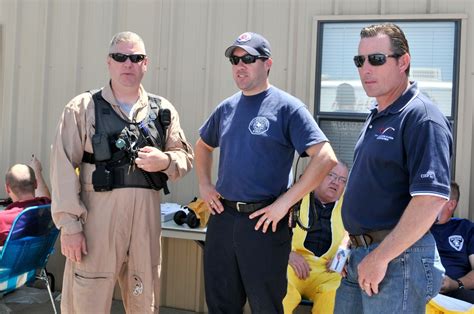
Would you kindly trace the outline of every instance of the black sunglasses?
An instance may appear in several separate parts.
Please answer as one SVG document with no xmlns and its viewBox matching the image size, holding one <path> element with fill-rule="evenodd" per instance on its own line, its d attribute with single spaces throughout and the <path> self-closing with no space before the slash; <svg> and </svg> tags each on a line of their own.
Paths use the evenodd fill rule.
<svg viewBox="0 0 474 314">
<path fill-rule="evenodd" d="M 376 54 L 371 54 L 367 55 L 368 62 L 373 66 L 380 66 L 386 63 L 388 57 L 389 58 L 398 58 L 401 56 L 397 54 L 386 55 L 381 53 L 374 53 Z M 354 59 L 355 66 L 359 68 L 362 67 L 366 59 L 366 56 L 362 55 L 356 55 L 358 56 L 354 56 L 353 61 Z"/>
<path fill-rule="evenodd" d="M 262 56 L 255 56 L 248 54 L 245 55 L 240 57 L 233 55 L 229 57 L 229 60 L 232 65 L 236 65 L 238 64 L 240 60 L 245 64 L 248 64 L 255 63 L 257 59 L 268 59 L 268 57 Z"/>
<path fill-rule="evenodd" d="M 133 54 L 129 55 L 120 53 L 110 53 L 109 56 L 114 60 L 117 62 L 122 63 L 126 61 L 129 58 L 132 63 L 137 63 L 142 61 L 145 59 L 146 55 L 142 54 Z"/>
</svg>

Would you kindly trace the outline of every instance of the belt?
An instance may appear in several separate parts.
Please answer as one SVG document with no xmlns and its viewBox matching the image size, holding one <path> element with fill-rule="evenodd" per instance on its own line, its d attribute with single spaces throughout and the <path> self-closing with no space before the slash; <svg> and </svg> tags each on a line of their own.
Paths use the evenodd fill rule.
<svg viewBox="0 0 474 314">
<path fill-rule="evenodd" d="M 275 201 L 275 199 L 271 199 L 258 202 L 248 202 L 232 201 L 225 199 L 221 199 L 221 201 L 224 205 L 233 209 L 241 213 L 250 213 L 254 212 L 271 204 Z"/>
<path fill-rule="evenodd" d="M 351 242 L 351 246 L 355 248 L 359 247 L 363 247 L 367 248 L 370 244 L 383 242 L 384 238 L 393 230 L 377 230 L 379 231 L 374 231 L 365 233 L 360 235 L 349 235 Z"/>
</svg>

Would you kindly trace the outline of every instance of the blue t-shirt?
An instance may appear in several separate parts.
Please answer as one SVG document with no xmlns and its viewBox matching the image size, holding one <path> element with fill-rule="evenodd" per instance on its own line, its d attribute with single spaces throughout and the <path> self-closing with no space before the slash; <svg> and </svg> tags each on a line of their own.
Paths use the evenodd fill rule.
<svg viewBox="0 0 474 314">
<path fill-rule="evenodd" d="M 327 140 L 303 102 L 283 91 L 273 86 L 261 93 L 251 96 L 246 96 L 239 92 L 220 103 L 200 129 L 200 136 L 207 145 L 220 148 L 218 175 L 216 186 L 217 191 L 226 199 L 234 201 L 252 202 L 275 198 L 287 190 L 288 178 L 296 150 L 301 155 L 305 154 L 306 149 L 316 144 Z"/>
<path fill-rule="evenodd" d="M 446 270 L 446 273 L 450 278 L 455 279 L 462 277 L 472 270 L 469 260 L 470 255 L 474 254 L 474 224 L 467 219 L 453 218 L 445 224 L 436 224 L 432 226 L 431 231 L 435 239 L 442 263 Z"/>
<path fill-rule="evenodd" d="M 408 90 L 391 105 L 383 111 L 372 110 L 364 126 L 355 148 L 353 165 L 346 188 L 345 199 L 342 208 L 343 223 L 347 231 L 352 234 L 362 234 L 370 231 L 391 229 L 395 227 L 412 197 L 418 195 L 434 195 L 449 199 L 450 185 L 450 161 L 452 153 L 452 137 L 449 122 L 431 100 L 420 92 L 416 83 L 412 83 Z"/>
</svg>

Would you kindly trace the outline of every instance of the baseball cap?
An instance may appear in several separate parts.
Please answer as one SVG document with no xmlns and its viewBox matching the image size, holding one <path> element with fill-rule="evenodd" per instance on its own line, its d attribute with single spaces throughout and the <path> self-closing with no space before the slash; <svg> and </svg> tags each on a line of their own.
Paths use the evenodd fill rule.
<svg viewBox="0 0 474 314">
<path fill-rule="evenodd" d="M 235 49 L 238 48 L 244 49 L 246 51 L 251 55 L 256 56 L 262 56 L 271 57 L 271 48 L 269 42 L 262 36 L 256 33 L 249 32 L 245 32 L 238 37 L 231 46 L 226 49 L 225 54 L 226 57 L 230 57 Z"/>
</svg>

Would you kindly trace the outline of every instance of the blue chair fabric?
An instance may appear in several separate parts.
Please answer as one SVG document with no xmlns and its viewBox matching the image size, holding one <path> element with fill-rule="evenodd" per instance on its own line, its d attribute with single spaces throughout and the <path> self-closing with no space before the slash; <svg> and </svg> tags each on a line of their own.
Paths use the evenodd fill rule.
<svg viewBox="0 0 474 314">
<path fill-rule="evenodd" d="M 37 279 L 45 281 L 55 313 L 57 313 L 51 291 L 50 284 L 45 267 L 49 256 L 54 252 L 54 245 L 58 236 L 59 232 L 52 221 L 50 205 L 41 205 L 25 208 L 16 218 L 8 235 L 4 245 L 0 252 L 0 291 L 3 295 Z"/>
</svg>

